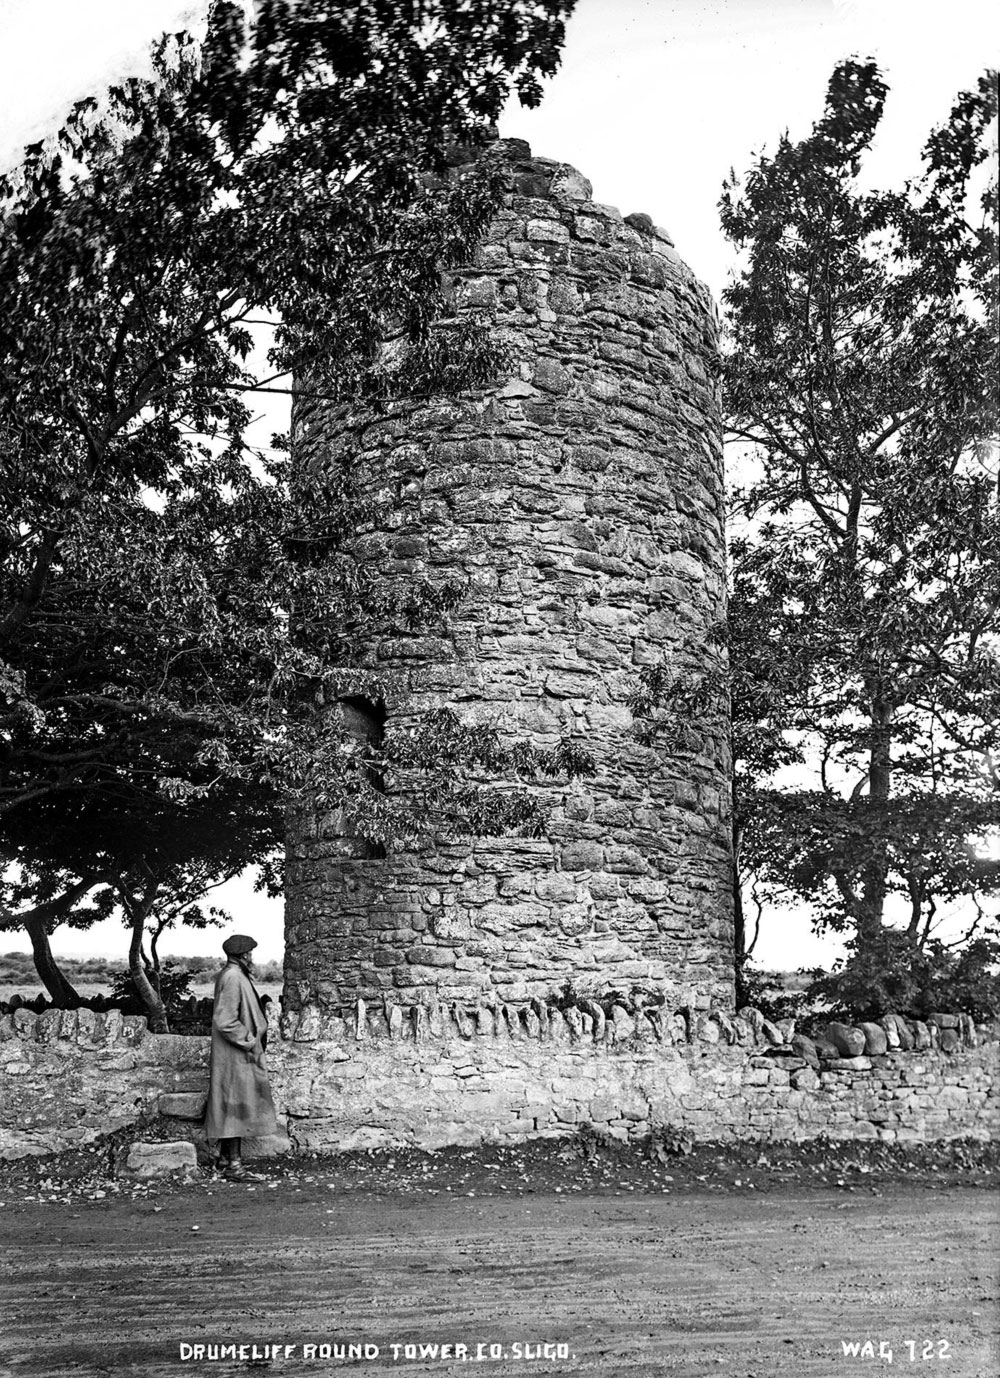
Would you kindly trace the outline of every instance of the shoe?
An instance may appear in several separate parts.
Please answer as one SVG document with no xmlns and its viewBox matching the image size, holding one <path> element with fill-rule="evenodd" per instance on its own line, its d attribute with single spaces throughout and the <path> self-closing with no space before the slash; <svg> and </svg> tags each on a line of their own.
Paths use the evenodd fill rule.
<svg viewBox="0 0 1000 1378">
<path fill-rule="evenodd" d="M 222 1170 L 224 1175 L 227 1180 L 234 1181 L 240 1181 L 247 1180 L 249 1176 L 240 1159 L 229 1160 L 227 1165 Z"/>
</svg>

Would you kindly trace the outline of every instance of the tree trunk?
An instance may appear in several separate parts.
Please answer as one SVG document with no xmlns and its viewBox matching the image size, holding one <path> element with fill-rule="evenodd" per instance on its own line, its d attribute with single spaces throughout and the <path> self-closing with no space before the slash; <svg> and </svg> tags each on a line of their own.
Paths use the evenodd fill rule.
<svg viewBox="0 0 1000 1378">
<path fill-rule="evenodd" d="M 54 1005 L 61 1008 L 79 1008 L 83 1002 L 79 994 L 61 971 L 51 951 L 48 932 L 45 920 L 39 917 L 26 917 L 22 923 L 30 938 L 36 970 Z"/>
<path fill-rule="evenodd" d="M 129 967 L 134 984 L 146 1008 L 150 1032 L 166 1034 L 169 1030 L 166 1010 L 162 1000 L 147 976 L 143 961 L 142 944 L 147 906 L 133 901 L 128 904 L 131 921 L 131 939 L 129 953 Z"/>
<path fill-rule="evenodd" d="M 861 896 L 858 910 L 857 949 L 859 954 L 872 952 L 877 946 L 881 937 L 889 864 L 885 831 L 892 773 L 891 750 L 891 725 L 894 711 L 891 702 L 875 697 L 872 704 L 871 727 L 873 736 L 870 757 L 868 788 L 868 804 L 870 812 L 870 827 L 873 833 L 871 855 L 863 871 Z"/>
<path fill-rule="evenodd" d="M 151 974 L 150 979 L 158 994 L 162 993 L 161 974 L 161 965 L 158 950 L 158 941 L 164 927 L 161 923 L 152 934 L 150 940 L 150 952 Z"/>
<path fill-rule="evenodd" d="M 742 965 L 746 957 L 746 930 L 742 891 L 742 877 L 740 864 L 743 829 L 734 821 L 733 826 L 733 886 L 734 908 L 734 954 L 736 966 Z"/>
</svg>

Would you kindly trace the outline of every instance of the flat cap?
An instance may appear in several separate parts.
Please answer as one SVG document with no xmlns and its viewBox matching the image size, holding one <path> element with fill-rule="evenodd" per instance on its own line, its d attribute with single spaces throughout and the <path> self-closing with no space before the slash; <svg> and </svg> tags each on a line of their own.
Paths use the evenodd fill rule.
<svg viewBox="0 0 1000 1378">
<path fill-rule="evenodd" d="M 257 946 L 256 941 L 247 935 L 234 934 L 225 940 L 222 946 L 223 952 L 228 956 L 238 956 L 251 951 Z"/>
</svg>

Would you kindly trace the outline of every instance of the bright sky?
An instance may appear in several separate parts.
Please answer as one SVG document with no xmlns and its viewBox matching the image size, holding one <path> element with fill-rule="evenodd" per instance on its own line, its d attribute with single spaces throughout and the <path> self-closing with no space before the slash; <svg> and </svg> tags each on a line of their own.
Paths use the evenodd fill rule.
<svg viewBox="0 0 1000 1378">
<path fill-rule="evenodd" d="M 578 0 L 560 70 L 537 111 L 507 110 L 500 134 L 527 139 L 536 153 L 572 163 L 593 182 L 595 199 L 629 212 L 644 211 L 669 230 L 681 254 L 718 297 L 732 260 L 718 227 L 716 205 L 728 169 L 742 170 L 786 128 L 800 138 L 821 112 L 827 79 L 837 60 L 852 55 L 876 57 L 892 88 L 869 168 L 873 183 L 895 186 L 917 169 L 920 149 L 930 129 L 947 117 L 954 94 L 973 85 L 982 69 L 1000 63 L 1000 7 L 984 0 L 628 0 Z M 22 145 L 52 133 L 75 100 L 98 91 L 116 77 L 144 71 L 146 44 L 162 30 L 182 28 L 205 10 L 197 0 L 0 0 L 0 168 L 16 162 Z M 258 938 L 260 960 L 281 957 L 281 907 L 254 895 L 249 882 L 240 881 L 215 894 L 236 916 L 239 928 Z M 762 964 L 788 968 L 827 961 L 836 949 L 811 938 L 804 920 L 765 927 L 756 955 Z M 58 955 L 122 954 L 124 933 L 111 921 L 84 934 L 61 930 L 54 943 Z M 220 934 L 183 931 L 168 952 L 216 953 Z M 3 935 L 4 946 L 28 950 L 14 935 Z"/>
</svg>

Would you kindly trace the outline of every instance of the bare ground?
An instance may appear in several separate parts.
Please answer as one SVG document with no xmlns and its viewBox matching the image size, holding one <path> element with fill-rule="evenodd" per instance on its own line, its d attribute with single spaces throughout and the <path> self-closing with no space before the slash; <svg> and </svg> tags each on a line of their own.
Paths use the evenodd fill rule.
<svg viewBox="0 0 1000 1378">
<path fill-rule="evenodd" d="M 194 1183 L 141 1186 L 108 1174 L 104 1157 L 5 1165 L 0 1176 L 4 1336 L 0 1376 L 236 1374 L 382 1374 L 597 1375 L 601 1378 L 720 1374 L 735 1378 L 833 1378 L 896 1372 L 991 1378 L 1000 1374 L 998 1331 L 1000 1212 L 990 1152 L 868 1149 L 722 1150 L 704 1144 L 685 1156 L 662 1158 L 611 1147 L 548 1142 L 523 1148 L 364 1155 L 268 1163 L 255 1181 L 236 1186 L 207 1173 Z M 240 1360 L 181 1359 L 181 1344 L 258 1345 Z M 305 1344 L 370 1345 L 368 1359 L 306 1358 Z M 405 1344 L 467 1345 L 468 1356 L 410 1357 Z M 843 1350 L 869 1341 L 892 1350 L 892 1360 Z M 522 1348 L 547 1344 L 566 1346 L 564 1358 Z M 273 1344 L 297 1346 L 287 1358 L 263 1350 Z"/>
</svg>

